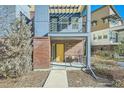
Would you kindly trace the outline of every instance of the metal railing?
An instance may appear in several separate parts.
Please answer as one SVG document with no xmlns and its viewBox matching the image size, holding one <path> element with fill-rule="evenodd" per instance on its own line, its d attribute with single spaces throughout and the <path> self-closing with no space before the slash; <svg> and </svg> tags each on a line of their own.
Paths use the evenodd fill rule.
<svg viewBox="0 0 124 93">
<path fill-rule="evenodd" d="M 66 22 L 51 22 L 49 23 L 50 31 L 51 32 L 83 32 L 82 23 L 80 22 L 72 22 L 74 23 L 70 22 L 72 23 Z"/>
<path fill-rule="evenodd" d="M 70 63 L 74 62 L 78 62 L 82 63 L 83 61 L 83 55 L 65 55 L 65 62 Z"/>
<path fill-rule="evenodd" d="M 85 66 L 86 61 L 86 57 L 83 57 L 83 55 L 65 55 L 65 57 L 63 61 L 64 62 L 60 62 L 56 61 L 56 58 L 50 60 L 53 62 L 50 64 L 55 65 L 68 67 L 80 67 L 80 68 Z"/>
<path fill-rule="evenodd" d="M 85 29 L 85 28 L 82 23 L 83 22 L 59 22 L 61 21 L 55 22 L 41 21 L 34 21 L 36 22 L 42 24 L 40 25 L 48 24 L 49 26 L 49 32 L 54 32 L 52 33 L 57 32 L 65 32 L 63 33 L 68 32 L 84 32 L 82 33 L 86 32 Z"/>
</svg>

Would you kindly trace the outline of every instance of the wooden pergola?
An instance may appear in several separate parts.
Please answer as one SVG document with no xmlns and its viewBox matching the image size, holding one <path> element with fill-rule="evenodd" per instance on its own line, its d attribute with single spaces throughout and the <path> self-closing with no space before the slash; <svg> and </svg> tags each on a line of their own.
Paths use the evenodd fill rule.
<svg viewBox="0 0 124 93">
<path fill-rule="evenodd" d="M 85 6 L 79 5 L 50 5 L 49 8 L 49 13 L 77 13 L 82 12 L 82 11 L 84 7 Z"/>
</svg>

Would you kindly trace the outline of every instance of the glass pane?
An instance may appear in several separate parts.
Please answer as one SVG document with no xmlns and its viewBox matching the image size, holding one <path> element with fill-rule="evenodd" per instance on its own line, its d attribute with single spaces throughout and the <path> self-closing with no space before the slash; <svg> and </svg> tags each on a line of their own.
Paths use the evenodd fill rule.
<svg viewBox="0 0 124 93">
<path fill-rule="evenodd" d="M 69 19 L 65 17 L 65 18 L 60 19 L 60 30 L 67 29 L 69 23 Z"/>
<path fill-rule="evenodd" d="M 55 32 L 57 31 L 57 18 L 51 18 L 50 31 Z"/>
<path fill-rule="evenodd" d="M 79 27 L 78 22 L 78 17 L 72 17 L 71 19 L 72 29 L 78 29 L 78 25 Z"/>
<path fill-rule="evenodd" d="M 55 61 L 55 44 L 52 44 L 52 61 Z"/>
</svg>

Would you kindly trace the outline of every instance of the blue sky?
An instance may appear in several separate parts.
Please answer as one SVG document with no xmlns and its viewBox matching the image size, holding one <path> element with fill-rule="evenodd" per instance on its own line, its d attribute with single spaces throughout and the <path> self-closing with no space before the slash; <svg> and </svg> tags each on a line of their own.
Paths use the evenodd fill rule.
<svg viewBox="0 0 124 93">
<path fill-rule="evenodd" d="M 124 5 L 114 5 L 114 7 L 123 19 L 124 21 Z M 93 11 L 103 6 L 104 5 L 93 5 L 91 6 L 92 10 Z"/>
</svg>

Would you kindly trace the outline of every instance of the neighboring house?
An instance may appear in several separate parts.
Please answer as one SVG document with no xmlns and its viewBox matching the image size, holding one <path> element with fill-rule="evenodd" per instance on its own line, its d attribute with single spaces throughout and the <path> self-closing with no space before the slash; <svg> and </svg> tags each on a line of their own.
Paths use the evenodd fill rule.
<svg viewBox="0 0 124 93">
<path fill-rule="evenodd" d="M 49 5 L 51 6 L 45 5 L 37 5 L 39 6 L 35 6 L 35 21 L 34 19 L 35 27 L 33 43 L 33 49 L 34 47 L 33 54 L 33 61 L 34 67 L 35 69 L 48 68 L 50 67 L 50 64 L 55 63 L 62 64 L 73 60 L 74 62 L 78 62 L 82 63 L 83 54 L 84 50 L 83 51 L 85 40 L 86 42 L 86 60 L 87 58 L 86 67 L 89 68 L 90 66 L 90 35 L 91 11 L 90 6 L 78 5 Z M 83 29 L 83 16 L 82 18 L 83 11 L 86 11 L 87 9 L 87 27 L 85 27 L 86 31 L 84 30 Z M 33 14 L 31 11 L 31 15 Z"/>
<path fill-rule="evenodd" d="M 123 22 L 120 16 L 116 10 L 115 10 L 114 6 L 109 5 L 105 5 L 107 6 L 104 6 L 92 12 L 92 19 L 91 23 L 92 27 L 91 28 L 92 32 L 91 36 L 92 50 L 95 54 L 98 51 L 113 51 L 114 47 L 115 46 L 119 44 L 120 42 L 121 36 L 123 39 L 124 35 L 124 29 Z"/>
<path fill-rule="evenodd" d="M 27 24 L 30 20 L 30 13 L 29 12 L 30 6 L 26 5 L 0 5 L 0 29 L 1 27 L 0 32 L 0 36 L 4 36 L 2 35 L 6 32 L 4 32 L 5 29 L 9 29 L 10 24 L 13 23 L 16 18 L 20 18 L 20 17 L 24 16 L 27 21 Z"/>
<path fill-rule="evenodd" d="M 123 27 L 123 31 L 121 31 L 118 33 L 119 37 L 118 40 L 119 42 L 124 41 L 124 25 Z"/>
</svg>

